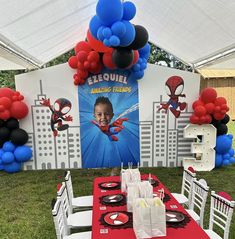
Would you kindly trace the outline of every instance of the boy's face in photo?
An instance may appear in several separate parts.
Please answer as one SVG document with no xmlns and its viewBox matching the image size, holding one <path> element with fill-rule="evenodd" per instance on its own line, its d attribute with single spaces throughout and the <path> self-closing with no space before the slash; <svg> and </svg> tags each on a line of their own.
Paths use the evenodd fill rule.
<svg viewBox="0 0 235 239">
<path fill-rule="evenodd" d="M 101 104 L 101 103 L 95 106 L 94 118 L 95 116 L 96 120 L 100 126 L 104 126 L 109 125 L 112 119 L 114 114 L 113 113 L 111 108 L 110 105 L 106 104 Z"/>
</svg>

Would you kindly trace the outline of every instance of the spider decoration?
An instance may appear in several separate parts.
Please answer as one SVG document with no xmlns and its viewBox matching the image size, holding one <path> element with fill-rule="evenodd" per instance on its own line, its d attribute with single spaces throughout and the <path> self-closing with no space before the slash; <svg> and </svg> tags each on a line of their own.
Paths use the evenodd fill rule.
<svg viewBox="0 0 235 239">
<path fill-rule="evenodd" d="M 73 119 L 71 115 L 66 115 L 71 109 L 72 105 L 70 101 L 68 99 L 62 98 L 57 99 L 54 103 L 54 106 L 51 105 L 49 97 L 48 99 L 42 99 L 42 102 L 39 103 L 42 105 L 48 107 L 52 113 L 51 115 L 51 119 L 50 123 L 51 125 L 51 129 L 53 132 L 54 137 L 56 137 L 58 135 L 58 131 L 62 131 L 68 129 L 69 127 L 69 125 L 67 124 L 63 124 L 62 120 L 63 121 L 72 121 Z"/>
<path fill-rule="evenodd" d="M 166 110 L 165 111 L 166 114 L 169 108 L 174 115 L 177 119 L 180 115 L 181 111 L 182 111 L 186 108 L 187 104 L 186 102 L 179 102 L 179 97 L 186 97 L 185 94 L 180 94 L 183 92 L 184 86 L 184 82 L 182 78 L 178 76 L 173 76 L 169 78 L 168 79 L 165 84 L 166 93 L 170 98 L 167 103 L 161 103 L 161 105 L 158 111 L 162 110 Z"/>
</svg>

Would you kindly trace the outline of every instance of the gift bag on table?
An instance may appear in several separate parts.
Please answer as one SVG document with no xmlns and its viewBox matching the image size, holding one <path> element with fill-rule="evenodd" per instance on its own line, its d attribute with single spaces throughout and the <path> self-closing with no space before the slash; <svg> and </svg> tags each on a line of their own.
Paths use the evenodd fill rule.
<svg viewBox="0 0 235 239">
<path fill-rule="evenodd" d="M 166 235 L 166 219 L 165 206 L 161 200 L 157 197 L 155 198 L 145 199 L 139 198 L 134 201 L 133 206 L 133 226 L 135 234 L 137 238 L 137 239 L 148 238 L 164 236 Z"/>
<path fill-rule="evenodd" d="M 137 182 L 141 181 L 141 176 L 138 168 L 134 169 L 130 168 L 128 169 L 122 169 L 121 172 L 121 191 L 123 192 L 127 192 L 127 184 L 130 183 Z"/>
</svg>

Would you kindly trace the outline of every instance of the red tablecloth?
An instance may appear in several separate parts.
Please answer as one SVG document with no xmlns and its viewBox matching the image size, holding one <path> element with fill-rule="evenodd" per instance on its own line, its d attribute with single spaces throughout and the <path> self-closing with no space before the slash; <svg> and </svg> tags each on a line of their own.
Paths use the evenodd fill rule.
<svg viewBox="0 0 235 239">
<path fill-rule="evenodd" d="M 102 225 L 99 221 L 101 217 L 105 212 L 114 211 L 126 211 L 127 209 L 126 205 L 122 206 L 107 206 L 101 204 L 99 198 L 106 195 L 118 194 L 121 193 L 121 189 L 115 190 L 102 190 L 99 186 L 100 183 L 107 182 L 116 181 L 120 181 L 120 176 L 114 176 L 112 177 L 100 177 L 95 179 L 94 182 L 93 194 L 94 198 L 93 205 L 92 233 L 92 239 L 136 239 L 136 237 L 133 228 L 129 228 L 123 229 L 117 228 L 113 229 L 109 227 Z M 182 228 L 167 228 L 167 235 L 163 237 L 154 237 L 154 239 L 210 239 L 207 235 L 199 225 L 192 219 Z M 159 185 L 153 188 L 155 192 L 159 189 L 164 188 L 165 193 L 166 193 L 170 196 L 170 200 L 165 203 L 166 209 L 178 211 L 188 215 L 184 208 L 180 205 L 170 193 L 168 189 L 156 178 L 159 182 Z M 140 178 L 144 179 L 148 177 L 148 175 L 144 175 Z"/>
</svg>

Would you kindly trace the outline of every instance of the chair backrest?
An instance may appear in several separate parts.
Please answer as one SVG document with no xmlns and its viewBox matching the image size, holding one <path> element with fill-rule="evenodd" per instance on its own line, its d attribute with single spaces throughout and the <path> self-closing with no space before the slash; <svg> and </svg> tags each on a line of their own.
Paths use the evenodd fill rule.
<svg viewBox="0 0 235 239">
<path fill-rule="evenodd" d="M 184 194 L 188 199 L 190 203 L 191 200 L 191 196 L 193 181 L 196 176 L 196 173 L 191 171 L 192 170 L 184 169 L 183 176 L 181 191 L 181 194 Z"/>
<path fill-rule="evenodd" d="M 65 182 L 67 190 L 69 200 L 70 204 L 71 206 L 72 204 L 72 199 L 74 198 L 73 189 L 71 175 L 70 171 L 66 171 L 65 174 Z"/>
<path fill-rule="evenodd" d="M 52 210 L 53 220 L 54 222 L 57 239 L 63 239 L 64 237 L 65 236 L 70 234 L 70 230 L 67 224 L 67 219 L 65 214 L 64 209 L 62 205 L 62 203 L 58 198 L 57 200 L 53 199 L 52 202 Z"/>
<path fill-rule="evenodd" d="M 64 209 L 65 213 L 67 217 L 71 214 L 72 214 L 72 207 L 69 201 L 67 191 L 65 184 L 65 182 L 62 182 L 62 184 L 59 190 L 58 192 L 57 190 L 57 197 L 62 203 L 62 205 Z"/>
<path fill-rule="evenodd" d="M 192 198 L 189 204 L 189 209 L 191 209 L 195 211 L 199 211 L 200 221 L 200 225 L 203 229 L 203 227 L 204 212 L 209 189 L 206 182 L 204 179 L 197 180 L 195 177 L 193 181 L 192 192 Z"/>
<path fill-rule="evenodd" d="M 235 201 L 230 201 L 217 194 L 213 191 L 211 193 L 211 199 L 210 214 L 209 229 L 212 230 L 213 230 L 214 225 L 216 225 L 221 228 L 224 232 L 223 239 L 228 239 L 229 235 L 229 230 L 231 222 L 233 212 L 235 204 Z"/>
</svg>

